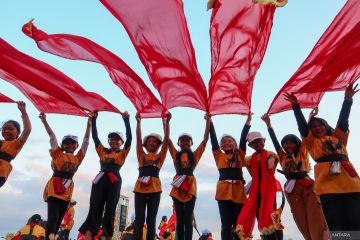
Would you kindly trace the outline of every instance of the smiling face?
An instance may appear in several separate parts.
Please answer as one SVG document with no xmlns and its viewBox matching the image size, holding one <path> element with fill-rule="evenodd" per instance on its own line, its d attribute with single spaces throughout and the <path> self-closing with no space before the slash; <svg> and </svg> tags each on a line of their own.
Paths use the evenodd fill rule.
<svg viewBox="0 0 360 240">
<path fill-rule="evenodd" d="M 327 128 L 326 127 L 321 121 L 314 119 L 311 122 L 310 126 L 310 130 L 313 136 L 319 138 L 326 136 L 327 132 Z"/>
<path fill-rule="evenodd" d="M 18 130 L 15 125 L 10 122 L 6 122 L 2 127 L 2 135 L 4 139 L 4 140 L 8 141 L 15 140 L 19 135 L 20 134 Z"/>
<path fill-rule="evenodd" d="M 65 139 L 62 143 L 61 148 L 62 146 L 63 151 L 67 152 L 65 153 L 69 153 L 73 154 L 77 148 L 78 147 L 78 143 L 75 141 L 71 139 Z"/>
<path fill-rule="evenodd" d="M 191 148 L 192 143 L 192 139 L 188 137 L 181 137 L 179 140 L 179 145 L 181 149 L 182 150 L 186 150 Z"/>
<path fill-rule="evenodd" d="M 296 143 L 292 142 L 294 141 L 288 140 L 284 142 L 283 147 L 285 151 L 285 152 L 290 154 L 295 152 L 296 151 L 298 147 L 297 147 Z"/>
<path fill-rule="evenodd" d="M 258 153 L 263 151 L 264 150 L 265 140 L 262 138 L 258 138 L 260 139 L 256 139 L 249 143 L 248 145 L 252 148 Z"/>
<path fill-rule="evenodd" d="M 123 143 L 122 139 L 119 137 L 112 137 L 114 138 L 109 138 L 108 141 L 110 147 L 112 151 L 119 150 L 120 148 L 120 147 Z"/>
<path fill-rule="evenodd" d="M 222 138 L 220 144 L 221 150 L 225 152 L 226 153 L 230 153 L 234 151 L 236 147 L 236 144 L 233 138 L 229 136 L 226 136 Z"/>
<path fill-rule="evenodd" d="M 151 152 L 156 153 L 158 150 L 161 144 L 159 140 L 156 138 L 151 136 L 146 139 L 145 147 L 148 152 Z"/>
</svg>

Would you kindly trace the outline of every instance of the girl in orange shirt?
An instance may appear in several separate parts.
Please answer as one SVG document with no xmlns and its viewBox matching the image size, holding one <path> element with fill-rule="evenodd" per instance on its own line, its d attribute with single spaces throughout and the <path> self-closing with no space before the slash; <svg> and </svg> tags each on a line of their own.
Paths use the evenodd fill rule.
<svg viewBox="0 0 360 240">
<path fill-rule="evenodd" d="M 47 239 L 54 240 L 66 211 L 72 196 L 74 185 L 72 179 L 82 161 L 85 156 L 88 147 L 91 123 L 91 118 L 88 119 L 86 130 L 82 145 L 77 154 L 73 154 L 79 145 L 77 136 L 69 135 L 64 136 L 61 143 L 61 146 L 59 146 L 55 135 L 47 122 L 45 114 L 41 113 L 39 117 L 44 125 L 47 132 L 50 137 L 50 143 L 51 145 L 50 154 L 52 158 L 51 167 L 54 171 L 52 176 L 46 185 L 44 191 L 44 199 L 47 203 L 48 211 L 48 216 L 46 228 L 46 233 Z"/>
<path fill-rule="evenodd" d="M 136 115 L 137 125 L 136 131 L 137 139 L 137 155 L 139 167 L 139 176 L 136 182 L 134 190 L 135 196 L 135 213 L 134 240 L 141 240 L 143 235 L 143 228 L 145 220 L 145 212 L 147 207 L 147 213 L 146 220 L 147 230 L 146 239 L 151 240 L 155 239 L 156 229 L 156 218 L 160 201 L 161 192 L 162 192 L 160 179 L 159 178 L 159 172 L 165 160 L 168 147 L 169 133 L 169 122 L 171 118 L 171 114 L 168 112 L 163 120 L 164 130 L 164 141 L 159 134 L 150 134 L 144 137 L 142 142 L 141 129 L 141 118 L 139 114 Z M 162 146 L 160 151 L 158 154 L 161 144 Z M 147 150 L 146 154 L 143 147 Z"/>
<path fill-rule="evenodd" d="M 246 147 L 246 137 L 249 131 L 251 122 L 251 113 L 250 113 L 244 126 L 241 135 L 239 147 L 238 149 L 236 141 L 231 135 L 223 135 L 220 141 L 220 147 L 218 142 L 213 122 L 210 123 L 210 135 L 212 146 L 213 155 L 219 172 L 219 180 L 217 184 L 215 200 L 217 200 L 221 219 L 221 240 L 239 239 L 234 232 L 236 225 L 237 218 L 246 199 L 244 191 L 244 182 L 242 168 L 246 162 L 244 162 Z"/>
<path fill-rule="evenodd" d="M 349 160 L 348 154 L 346 149 L 349 132 L 349 125 L 348 120 L 350 113 L 353 97 L 358 90 L 350 83 L 345 92 L 345 96 L 336 128 L 332 129 L 325 120 L 317 117 L 312 117 L 307 124 L 303 115 L 299 104 L 294 94 L 285 93 L 285 99 L 291 103 L 302 139 L 310 155 L 316 162 L 314 169 L 315 177 L 314 190 L 316 195 L 320 196 L 321 205 L 330 231 L 340 231 L 344 230 L 349 231 L 360 231 L 360 179 L 355 169 Z"/>
<path fill-rule="evenodd" d="M 92 185 L 90 199 L 90 204 L 88 216 L 80 228 L 79 231 L 84 234 L 86 240 L 91 240 L 98 232 L 102 223 L 105 239 L 111 239 L 114 232 L 114 223 L 116 207 L 119 200 L 122 181 L 119 171 L 123 165 L 130 150 L 132 138 L 128 112 L 124 112 L 122 115 L 126 130 L 126 143 L 121 132 L 112 132 L 108 134 L 108 142 L 110 149 L 103 146 L 98 137 L 96 122 L 98 112 L 95 112 L 92 121 L 92 135 L 99 158 L 101 167 L 100 171 L 94 179 Z M 120 148 L 123 143 L 125 143 L 123 149 Z"/>
<path fill-rule="evenodd" d="M 172 185 L 173 186 L 170 195 L 173 200 L 175 209 L 177 222 L 176 225 L 176 240 L 192 239 L 193 229 L 192 221 L 196 198 L 196 180 L 193 174 L 193 172 L 197 165 L 205 149 L 209 137 L 210 119 L 209 115 L 205 115 L 206 124 L 204 136 L 203 140 L 195 151 L 190 150 L 193 142 L 191 135 L 185 134 L 180 135 L 178 139 L 178 145 L 181 149 L 178 152 L 170 139 L 169 144 L 169 149 L 174 165 L 176 172 Z"/>
<path fill-rule="evenodd" d="M 17 102 L 18 108 L 22 114 L 22 118 L 24 127 L 24 129 L 21 133 L 21 128 L 18 122 L 13 120 L 9 120 L 4 123 L 1 128 L 2 135 L 4 139 L 0 141 L 0 189 L 4 185 L 9 175 L 12 170 L 12 166 L 10 162 L 13 160 L 20 151 L 28 138 L 31 131 L 31 123 L 26 111 L 26 106 L 24 102 L 21 101 Z"/>
</svg>

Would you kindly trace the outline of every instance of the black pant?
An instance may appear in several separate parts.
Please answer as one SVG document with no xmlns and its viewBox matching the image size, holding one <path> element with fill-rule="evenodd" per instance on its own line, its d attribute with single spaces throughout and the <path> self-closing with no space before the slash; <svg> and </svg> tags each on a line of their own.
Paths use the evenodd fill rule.
<svg viewBox="0 0 360 240">
<path fill-rule="evenodd" d="M 0 177 L 0 188 L 5 184 L 6 180 L 6 178 L 4 177 Z"/>
<path fill-rule="evenodd" d="M 88 215 L 85 221 L 80 228 L 78 232 L 85 234 L 88 229 L 91 232 L 93 236 L 97 235 L 100 228 L 101 222 L 103 227 L 103 235 L 106 237 L 113 237 L 116 207 L 118 203 L 120 195 L 121 183 L 121 177 L 117 172 L 116 174 L 119 180 L 117 183 L 112 184 L 108 179 L 106 172 L 96 184 L 92 184 L 90 199 L 90 205 Z"/>
<path fill-rule="evenodd" d="M 338 231 L 342 230 L 349 231 L 360 231 L 360 193 L 345 193 L 343 194 L 325 194 L 320 196 L 321 203 L 324 215 L 330 231 Z"/>
<path fill-rule="evenodd" d="M 224 240 L 232 240 L 234 239 L 239 240 L 238 236 L 234 233 L 233 229 L 236 228 L 238 215 L 239 215 L 243 204 L 241 204 L 235 203 L 230 200 L 219 200 L 218 203 L 221 221 L 221 239 Z"/>
<path fill-rule="evenodd" d="M 59 199 L 54 197 L 50 197 L 47 199 L 48 217 L 46 227 L 46 236 L 47 240 L 48 238 L 51 233 L 56 234 L 58 231 L 68 206 L 69 202 L 64 200 Z"/>
<path fill-rule="evenodd" d="M 59 238 L 62 240 L 69 240 L 69 238 L 70 230 L 66 229 L 64 230 L 62 230 L 59 234 Z"/>
<path fill-rule="evenodd" d="M 147 230 L 146 240 L 154 240 L 156 231 L 156 218 L 159 206 L 160 201 L 161 191 L 156 193 L 135 193 L 135 215 L 134 238 L 136 240 L 142 240 L 143 231 L 143 227 L 145 222 L 145 212 L 147 208 L 146 220 Z"/>
<path fill-rule="evenodd" d="M 176 239 L 179 240 L 190 240 L 192 239 L 193 231 L 193 223 L 192 225 L 194 206 L 195 208 L 196 197 L 192 197 L 192 199 L 191 200 L 186 202 L 182 202 L 173 197 L 173 201 L 175 209 L 177 222 L 176 223 Z"/>
</svg>

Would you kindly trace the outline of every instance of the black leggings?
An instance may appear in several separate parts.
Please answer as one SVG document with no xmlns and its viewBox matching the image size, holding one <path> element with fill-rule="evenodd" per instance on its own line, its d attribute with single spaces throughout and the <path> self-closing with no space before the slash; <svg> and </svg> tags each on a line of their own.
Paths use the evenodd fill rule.
<svg viewBox="0 0 360 240">
<path fill-rule="evenodd" d="M 106 173 L 105 173 L 97 183 L 98 184 L 92 184 L 90 199 L 90 205 L 88 215 L 85 221 L 82 225 L 79 230 L 82 234 L 85 234 L 87 230 L 91 231 L 93 236 L 97 235 L 100 228 L 101 222 L 103 229 L 103 235 L 106 237 L 113 237 L 116 207 L 118 203 L 120 195 L 121 183 L 121 177 L 117 172 L 116 174 L 119 180 L 117 183 L 112 184 L 109 180 Z"/>
<path fill-rule="evenodd" d="M 238 236 L 234 233 L 233 229 L 236 228 L 237 220 L 239 214 L 243 205 L 244 204 L 241 204 L 235 203 L 230 200 L 219 200 L 218 203 L 221 221 L 221 239 L 224 240 L 232 240 L 234 239 L 239 240 Z"/>
<path fill-rule="evenodd" d="M 6 178 L 4 177 L 0 177 L 0 188 L 5 184 L 6 180 Z"/>
<path fill-rule="evenodd" d="M 146 240 L 154 240 L 156 231 L 156 218 L 159 206 L 160 201 L 161 191 L 156 193 L 135 193 L 135 215 L 134 236 L 134 240 L 142 240 L 143 231 L 143 227 L 145 222 L 145 212 L 147 208 L 146 221 L 147 229 Z"/>
<path fill-rule="evenodd" d="M 325 194 L 320 196 L 321 203 L 324 215 L 330 231 L 360 231 L 360 193 L 346 193 L 342 194 Z"/>
<path fill-rule="evenodd" d="M 51 233 L 56 234 L 58 231 L 68 206 L 69 202 L 64 200 L 59 199 L 54 197 L 50 197 L 47 199 L 48 217 L 46 227 L 46 237 L 48 240 Z"/>
<path fill-rule="evenodd" d="M 192 197 L 192 199 L 191 200 L 186 202 L 182 202 L 173 197 L 173 201 L 175 209 L 177 222 L 176 223 L 176 239 L 179 240 L 185 240 L 192 239 L 193 231 L 193 223 L 192 225 L 194 206 L 195 208 L 196 197 Z"/>
</svg>

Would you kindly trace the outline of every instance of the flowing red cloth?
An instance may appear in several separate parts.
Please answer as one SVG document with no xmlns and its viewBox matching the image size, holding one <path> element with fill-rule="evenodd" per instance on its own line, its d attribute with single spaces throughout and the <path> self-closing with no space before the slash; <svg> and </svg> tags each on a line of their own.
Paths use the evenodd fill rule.
<svg viewBox="0 0 360 240">
<path fill-rule="evenodd" d="M 92 111 L 96 110 L 103 111 L 120 112 L 117 109 L 102 97 L 96 93 L 88 92 L 73 80 L 58 70 L 47 64 L 17 50 L 1 38 L 0 39 L 0 68 L 5 76 L 11 76 L 13 81 L 24 82 L 39 90 L 44 92 L 53 97 L 53 103 L 55 108 L 61 108 L 63 102 L 88 111 Z M 57 102 L 56 99 L 62 100 Z"/>
<path fill-rule="evenodd" d="M 182 0 L 99 0 L 122 24 L 125 28 L 138 54 L 140 59 L 147 71 L 150 79 L 154 86 L 159 92 L 164 106 L 168 109 L 179 106 L 190 107 L 202 110 L 207 110 L 207 94 L 205 85 L 198 71 L 196 63 L 195 54 L 191 41 L 184 13 Z"/>
<path fill-rule="evenodd" d="M 257 211 L 258 209 L 258 228 L 261 233 L 267 235 L 275 231 L 275 227 L 271 216 L 275 212 L 274 203 L 276 195 L 276 182 L 273 169 L 269 169 L 267 165 L 268 153 L 265 149 L 260 154 L 256 153 L 253 154 L 250 161 L 250 169 L 252 177 L 252 181 L 249 196 L 242 209 L 238 218 L 236 231 L 241 239 L 250 239 L 253 231 Z M 259 182 L 258 161 L 259 157 L 261 164 L 261 182 Z M 260 209 L 257 208 L 258 204 L 257 202 L 259 193 L 261 196 Z"/>
<path fill-rule="evenodd" d="M 167 223 L 163 225 L 161 229 L 160 228 L 159 236 L 161 236 L 166 232 L 171 232 L 175 231 L 176 223 L 176 215 L 175 210 L 174 212 L 170 218 L 169 219 Z"/>
<path fill-rule="evenodd" d="M 115 85 L 117 85 L 129 99 L 143 118 L 150 117 L 161 117 L 166 110 L 139 76 L 120 58 L 108 50 L 94 42 L 84 37 L 67 34 L 54 34 L 50 35 L 36 28 L 31 21 L 24 25 L 22 29 L 24 33 L 35 41 L 38 47 L 42 50 L 68 59 L 89 61 L 98 63 L 103 65 L 109 74 Z"/>
<path fill-rule="evenodd" d="M 0 93 L 0 102 L 7 103 L 12 103 L 15 101 L 6 96 Z M 1 78 L 1 74 L 0 76 Z"/>
<path fill-rule="evenodd" d="M 294 92 L 301 106 L 305 108 L 312 108 L 318 106 L 325 92 L 344 90 L 348 84 L 356 81 L 360 76 L 360 40 L 360 1 L 356 0 L 348 0 L 344 6 L 319 40 L 307 58 L 300 67 L 277 94 L 269 108 L 268 113 L 272 114 L 292 109 L 290 103 L 283 98 L 283 92 Z"/>
<path fill-rule="evenodd" d="M 255 4 L 250 0 L 216 0 L 212 13 L 210 26 L 211 48 L 212 59 L 211 70 L 211 79 L 209 85 L 209 110 L 212 115 L 219 114 L 247 114 L 251 108 L 251 99 L 253 83 L 256 73 L 259 68 L 265 54 L 273 23 L 273 17 L 275 10 L 275 6 L 269 5 Z"/>
<path fill-rule="evenodd" d="M 60 100 L 44 92 L 39 90 L 23 81 L 18 81 L 16 77 L 0 69 L 0 78 L 10 83 L 20 90 L 34 105 L 40 112 L 45 113 L 51 113 L 66 114 L 82 116 L 87 116 L 86 112 L 83 110 Z"/>
</svg>

